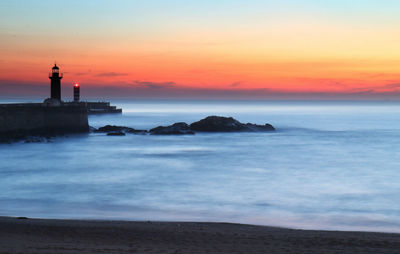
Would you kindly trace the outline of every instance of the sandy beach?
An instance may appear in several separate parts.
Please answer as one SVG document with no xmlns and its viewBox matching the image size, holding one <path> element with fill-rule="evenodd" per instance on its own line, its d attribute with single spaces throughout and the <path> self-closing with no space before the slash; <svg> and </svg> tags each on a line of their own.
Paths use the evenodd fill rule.
<svg viewBox="0 0 400 254">
<path fill-rule="evenodd" d="M 325 231 L 297 230 L 269 227 L 223 223 L 167 222 L 139 222 L 117 221 L 65 220 L 30 219 L 22 218 L 0 217 L 0 253 L 168 253 L 172 254 L 197 253 L 365 253 L 400 253 L 400 234 Z"/>
</svg>

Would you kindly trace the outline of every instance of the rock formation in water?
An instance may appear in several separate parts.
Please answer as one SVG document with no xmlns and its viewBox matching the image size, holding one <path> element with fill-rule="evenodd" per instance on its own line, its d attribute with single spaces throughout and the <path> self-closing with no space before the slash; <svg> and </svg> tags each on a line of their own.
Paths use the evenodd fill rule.
<svg viewBox="0 0 400 254">
<path fill-rule="evenodd" d="M 210 116 L 198 121 L 190 124 L 190 129 L 197 132 L 248 132 L 269 131 L 273 131 L 276 129 L 272 125 L 268 124 L 262 125 L 253 124 L 249 123 L 246 124 L 242 123 L 231 117 Z"/>
<path fill-rule="evenodd" d="M 190 128 L 188 124 L 183 122 L 179 122 L 169 126 L 161 126 L 154 128 L 149 131 L 151 135 L 182 135 L 189 134 L 193 135 L 194 133 Z"/>
<path fill-rule="evenodd" d="M 172 125 L 166 126 L 159 126 L 148 131 L 152 135 L 192 135 L 198 132 L 259 132 L 274 131 L 275 129 L 272 125 L 268 124 L 263 125 L 259 125 L 250 123 L 242 123 L 231 117 L 210 116 L 198 121 L 193 123 L 189 125 L 183 122 L 179 122 Z M 104 132 L 109 134 L 107 135 L 118 135 L 118 133 L 123 133 L 145 134 L 148 132 L 145 130 L 136 130 L 132 128 L 123 126 L 105 125 L 94 132 Z"/>
<path fill-rule="evenodd" d="M 231 117 L 210 116 L 198 121 L 193 123 L 189 125 L 183 122 L 178 123 L 168 126 L 160 126 L 156 128 L 149 130 L 150 134 L 163 135 L 167 135 L 176 134 L 180 135 L 185 134 L 193 134 L 196 132 L 255 132 L 274 131 L 275 129 L 272 125 L 268 124 L 263 125 L 259 125 L 250 123 L 244 124 Z"/>
<path fill-rule="evenodd" d="M 124 133 L 143 134 L 147 132 L 146 130 L 137 130 L 133 128 L 123 126 L 107 125 L 102 127 L 101 127 L 96 130 L 93 131 L 96 132 L 101 132 L 109 134 L 112 133 L 120 133 L 120 132 Z"/>
</svg>

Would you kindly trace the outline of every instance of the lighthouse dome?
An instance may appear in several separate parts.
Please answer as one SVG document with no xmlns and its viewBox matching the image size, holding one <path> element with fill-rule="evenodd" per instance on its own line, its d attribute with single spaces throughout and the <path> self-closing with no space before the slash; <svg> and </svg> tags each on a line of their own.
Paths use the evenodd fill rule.
<svg viewBox="0 0 400 254">
<path fill-rule="evenodd" d="M 53 70 L 56 69 L 58 70 L 60 68 L 55 64 L 53 68 L 52 67 Z"/>
</svg>

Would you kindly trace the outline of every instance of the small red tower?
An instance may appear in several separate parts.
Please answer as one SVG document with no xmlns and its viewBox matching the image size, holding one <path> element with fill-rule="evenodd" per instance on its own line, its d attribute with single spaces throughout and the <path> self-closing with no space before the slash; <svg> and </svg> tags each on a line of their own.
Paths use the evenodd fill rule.
<svg viewBox="0 0 400 254">
<path fill-rule="evenodd" d="M 59 67 L 55 64 L 53 68 L 52 67 L 52 71 L 49 75 L 49 79 L 51 80 L 51 98 L 60 100 L 61 102 L 61 80 L 63 77 L 63 75 L 59 73 Z"/>
<path fill-rule="evenodd" d="M 80 87 L 78 83 L 75 83 L 74 86 L 73 90 L 74 96 L 74 102 L 79 102 L 80 100 Z"/>
</svg>

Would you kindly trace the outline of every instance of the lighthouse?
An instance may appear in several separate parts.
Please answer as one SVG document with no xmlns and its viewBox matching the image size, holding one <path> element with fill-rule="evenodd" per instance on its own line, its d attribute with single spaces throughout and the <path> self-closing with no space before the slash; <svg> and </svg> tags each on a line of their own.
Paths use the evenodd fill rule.
<svg viewBox="0 0 400 254">
<path fill-rule="evenodd" d="M 80 87 L 78 83 L 75 83 L 73 89 L 74 98 L 74 102 L 79 102 L 80 100 Z"/>
<path fill-rule="evenodd" d="M 61 101 L 61 80 L 63 77 L 63 76 L 59 71 L 59 67 L 55 64 L 53 68 L 52 67 L 52 71 L 49 75 L 49 79 L 51 80 L 51 98 L 53 99 L 57 99 Z"/>
</svg>

